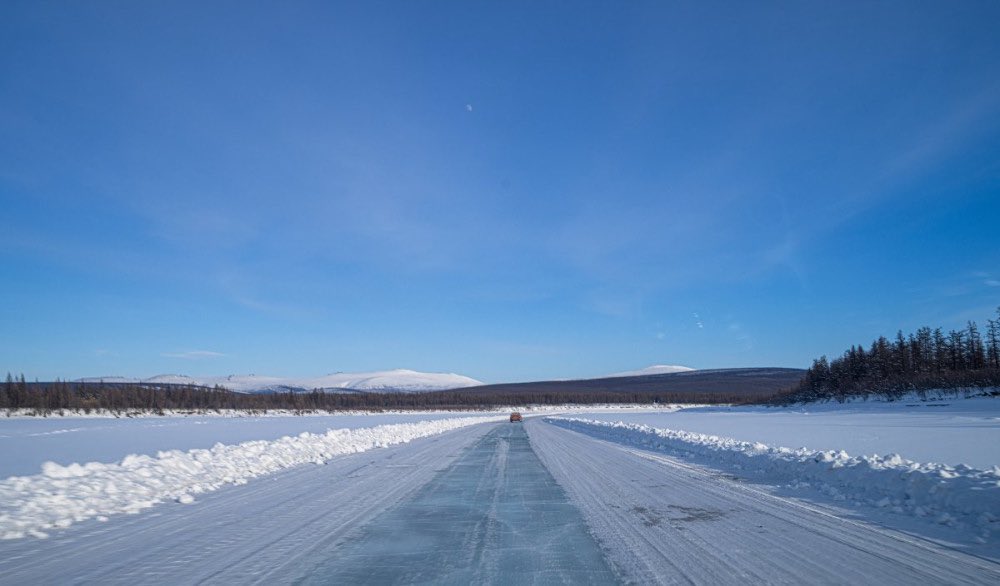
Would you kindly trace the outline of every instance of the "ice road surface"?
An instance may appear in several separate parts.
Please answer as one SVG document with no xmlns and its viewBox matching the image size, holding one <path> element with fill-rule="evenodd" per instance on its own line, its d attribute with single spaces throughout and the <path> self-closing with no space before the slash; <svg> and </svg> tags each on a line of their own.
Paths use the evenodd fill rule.
<svg viewBox="0 0 1000 586">
<path fill-rule="evenodd" d="M 499 426 L 463 451 L 459 458 L 405 502 L 375 518 L 353 539 L 320 555 L 325 560 L 316 567 L 307 569 L 303 584 L 407 583 L 462 584 L 507 583 L 608 584 L 617 580 L 579 513 L 531 448 L 523 424 L 509 424 Z"/>
</svg>

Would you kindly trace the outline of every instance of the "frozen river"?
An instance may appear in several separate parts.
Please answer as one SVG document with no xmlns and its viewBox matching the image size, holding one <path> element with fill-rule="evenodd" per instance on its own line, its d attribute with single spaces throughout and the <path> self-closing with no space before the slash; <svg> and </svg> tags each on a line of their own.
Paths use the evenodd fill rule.
<svg viewBox="0 0 1000 586">
<path fill-rule="evenodd" d="M 780 460 L 764 445 L 698 444 L 699 438 L 669 440 L 666 447 L 650 440 L 649 431 L 560 419 L 527 418 L 523 424 L 477 418 L 302 436 L 90 467 L 50 468 L 45 474 L 1 480 L 0 523 L 19 533 L 0 542 L 0 583 L 189 584 L 348 584 L 495 583 L 499 584 L 672 583 L 713 584 L 777 583 L 982 584 L 1000 582 L 995 516 L 963 514 L 964 508 L 996 510 L 996 486 L 986 486 L 993 472 L 957 467 L 933 478 L 935 492 L 950 491 L 956 504 L 894 502 L 889 481 L 918 469 L 889 461 L 886 476 L 869 466 L 851 466 L 846 456 Z M 265 422 L 274 431 L 307 425 L 391 423 L 372 419 L 323 418 Z M 226 478 L 208 487 L 208 479 L 242 470 L 232 462 L 252 464 L 277 459 L 289 463 L 236 481 Z M 215 439 L 259 423 L 214 421 L 204 425 L 157 420 L 197 427 L 218 427 Z M 823 491 L 815 473 L 846 482 L 840 492 Z M 172 482 L 188 492 L 167 498 L 152 489 Z M 66 512 L 46 525 L 34 517 L 60 510 Z M 68 431 L 50 435 L 83 438 L 98 431 Z M 79 504 L 112 509 L 97 517 Z M 141 420 L 118 429 L 144 430 Z M 758 474 L 759 462 L 770 466 L 771 474 Z M 852 489 L 872 495 L 844 498 Z M 920 483 L 906 489 L 919 497 Z M 708 424 L 719 424 L 709 411 Z"/>
<path fill-rule="evenodd" d="M 467 584 L 498 583 L 609 584 L 617 581 L 579 513 L 530 446 L 528 437 L 522 424 L 502 424 L 471 446 L 453 463 L 407 501 L 374 519 L 361 533 L 346 546 L 327 551 L 328 559 L 305 579 L 306 584 L 395 584 L 428 583 Z"/>
</svg>

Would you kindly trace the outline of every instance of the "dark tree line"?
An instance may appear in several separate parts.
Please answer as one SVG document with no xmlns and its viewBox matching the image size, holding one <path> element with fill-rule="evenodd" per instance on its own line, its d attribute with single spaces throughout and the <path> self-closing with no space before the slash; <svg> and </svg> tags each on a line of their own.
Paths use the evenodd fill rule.
<svg viewBox="0 0 1000 586">
<path fill-rule="evenodd" d="M 102 409 L 115 413 L 143 412 L 162 413 L 168 410 L 208 412 L 235 409 L 262 412 L 270 410 L 287 410 L 303 412 L 354 410 L 484 409 L 517 405 L 545 405 L 614 403 L 619 404 L 685 403 L 737 403 L 770 398 L 773 392 L 751 394 L 726 392 L 598 391 L 522 391 L 465 389 L 418 393 L 328 393 L 320 391 L 247 394 L 233 392 L 220 387 L 210 388 L 192 386 L 109 383 L 79 383 L 58 381 L 50 383 L 26 383 L 23 375 L 15 379 L 9 373 L 0 393 L 0 409 L 22 409 L 41 415 L 72 411 L 87 413 Z"/>
<path fill-rule="evenodd" d="M 0 409 L 15 410 L 28 410 L 40 415 L 67 410 L 89 413 L 96 410 L 104 410 L 117 413 L 138 410 L 156 412 L 167 410 L 215 410 L 235 408 L 266 408 L 267 401 L 254 401 L 252 396 L 243 396 L 219 387 L 211 388 L 181 385 L 143 385 L 106 383 L 78 383 L 59 381 L 48 383 L 27 383 L 22 375 L 15 380 L 9 373 L 0 392 Z"/>
<path fill-rule="evenodd" d="M 985 332 L 981 332 L 976 323 L 969 320 L 965 329 L 944 332 L 940 329 L 921 328 L 905 337 L 900 330 L 892 341 L 881 336 L 866 349 L 863 345 L 853 346 L 840 357 L 830 361 L 824 356 L 814 361 L 799 385 L 780 400 L 793 402 L 835 399 L 842 401 L 849 397 L 877 395 L 895 399 L 910 391 L 920 392 L 932 389 L 1000 388 L 1000 307 L 996 319 L 988 320 Z"/>
</svg>

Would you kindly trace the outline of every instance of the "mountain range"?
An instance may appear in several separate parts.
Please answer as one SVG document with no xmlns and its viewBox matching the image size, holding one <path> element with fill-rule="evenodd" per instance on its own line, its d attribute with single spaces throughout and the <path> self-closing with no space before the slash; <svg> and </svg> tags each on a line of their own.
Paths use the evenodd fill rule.
<svg viewBox="0 0 1000 586">
<path fill-rule="evenodd" d="M 235 392 L 252 393 L 281 392 L 307 392 L 317 389 L 328 392 L 425 392 L 483 386 L 482 382 L 467 376 L 451 373 L 428 373 L 405 369 L 395 369 L 382 371 L 351 373 L 339 372 L 317 377 L 281 377 L 256 375 L 192 376 L 177 374 L 163 374 L 147 378 L 113 376 L 81 378 L 74 382 L 89 383 L 139 384 L 158 385 L 188 385 L 213 388 L 219 386 Z M 691 372 L 696 372 L 690 367 L 671 365 L 654 365 L 638 370 L 621 372 L 594 378 L 598 379 L 646 376 Z"/>
<path fill-rule="evenodd" d="M 114 376 L 84 378 L 75 382 L 94 383 L 98 382 L 109 383 L 164 385 L 190 385 L 208 387 L 220 386 L 235 392 L 253 393 L 268 392 L 306 392 L 317 389 L 329 392 L 422 392 L 479 386 L 482 382 L 472 378 L 452 373 L 427 373 L 404 369 L 356 373 L 339 372 L 318 377 L 300 378 L 247 375 L 209 376 L 192 376 L 173 374 L 160 375 L 148 378 L 135 378 Z"/>
</svg>

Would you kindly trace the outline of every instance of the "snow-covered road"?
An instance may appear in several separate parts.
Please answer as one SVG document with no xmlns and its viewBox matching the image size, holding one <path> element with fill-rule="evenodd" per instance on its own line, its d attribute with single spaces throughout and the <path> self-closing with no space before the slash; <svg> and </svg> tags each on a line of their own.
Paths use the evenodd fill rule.
<svg viewBox="0 0 1000 586">
<path fill-rule="evenodd" d="M 834 515 L 832 511 L 765 492 L 717 470 L 690 465 L 672 457 L 602 440 L 535 420 L 527 425 L 535 451 L 583 514 L 595 536 L 602 543 L 609 560 L 628 581 L 644 583 L 713 584 L 771 583 L 784 584 L 1000 584 L 1000 565 L 905 534 Z"/>
<path fill-rule="evenodd" d="M 468 447 L 493 428 L 492 424 L 480 424 L 386 448 L 332 458 L 323 466 L 307 464 L 274 475 L 202 495 L 194 504 L 165 503 L 139 515 L 112 516 L 107 522 L 87 521 L 54 533 L 50 538 L 0 541 L 0 584 L 90 583 L 97 584 L 290 583 L 306 575 L 320 560 L 317 554 L 346 541 L 372 519 L 432 480 Z"/>
<path fill-rule="evenodd" d="M 724 471 L 617 442 L 603 440 L 531 418 L 523 424 L 481 423 L 388 447 L 333 457 L 323 465 L 306 464 L 200 495 L 193 504 L 163 503 L 136 515 L 115 515 L 103 523 L 91 520 L 53 531 L 48 539 L 29 538 L 0 541 L 0 584 L 74 583 L 400 583 L 429 582 L 558 583 L 601 582 L 724 584 L 767 583 L 1000 584 L 1000 564 L 839 513 L 823 504 L 788 498 L 766 487 L 739 480 Z"/>
</svg>

